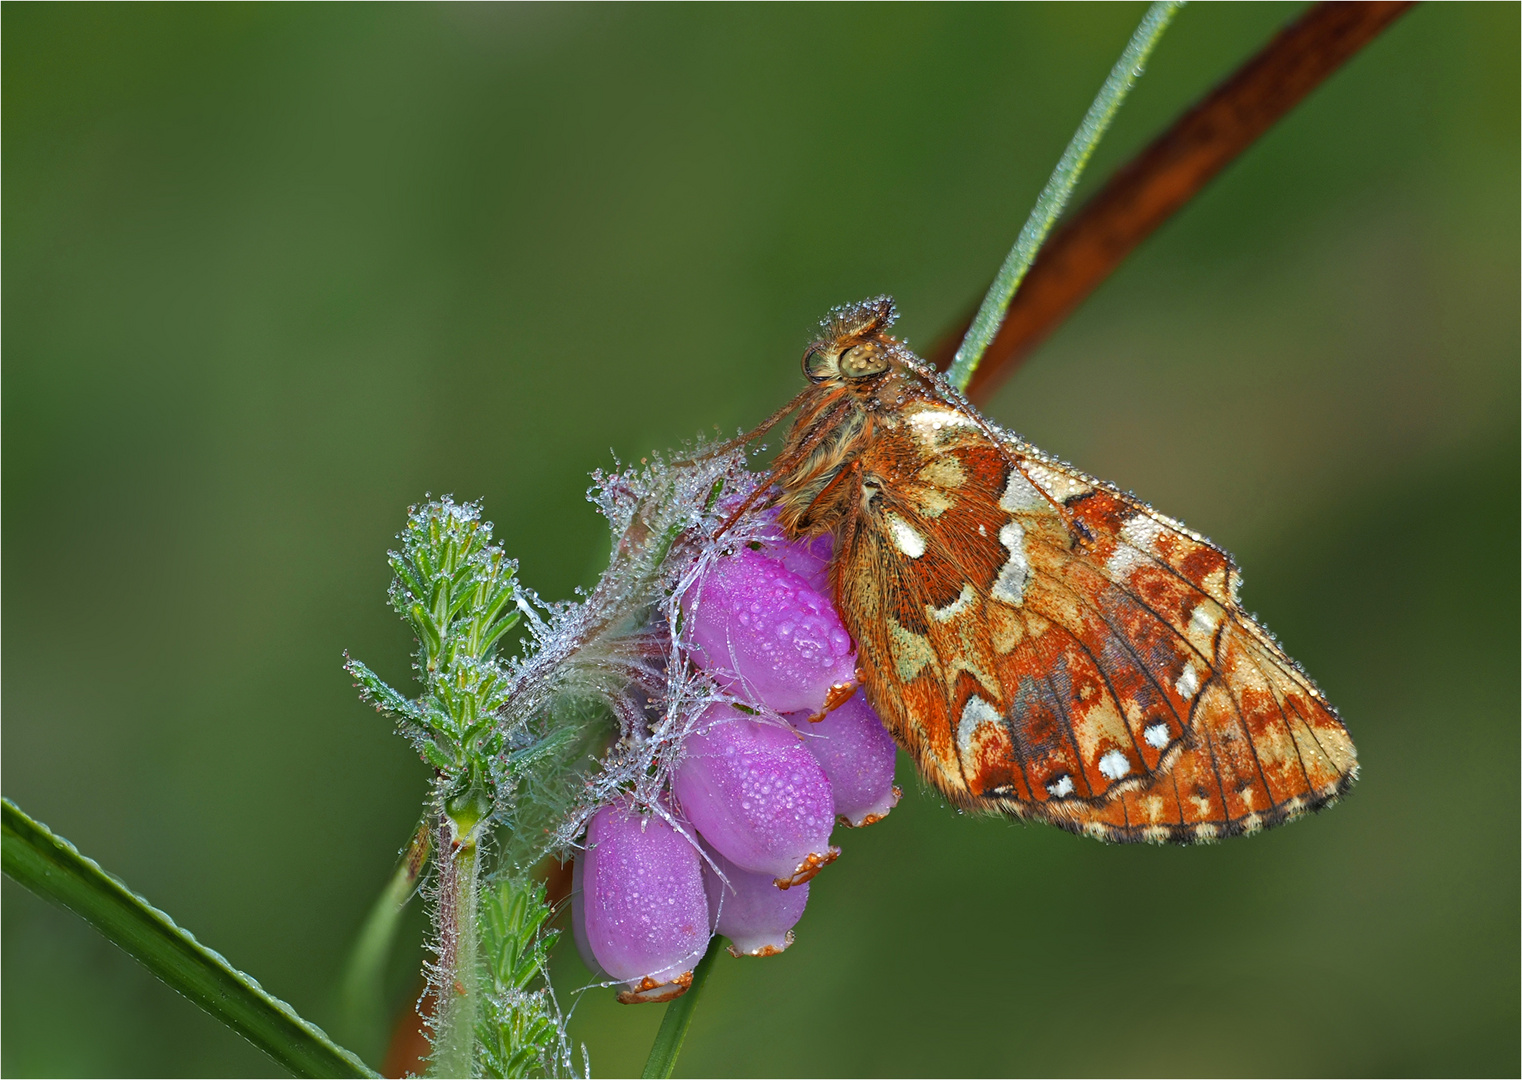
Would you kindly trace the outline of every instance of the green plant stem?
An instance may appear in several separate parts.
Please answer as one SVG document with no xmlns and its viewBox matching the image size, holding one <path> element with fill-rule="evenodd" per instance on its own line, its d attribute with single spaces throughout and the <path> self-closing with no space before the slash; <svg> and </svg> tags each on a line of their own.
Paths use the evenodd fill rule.
<svg viewBox="0 0 1522 1080">
<path fill-rule="evenodd" d="M 35 893 L 77 913 L 166 984 L 227 1025 L 299 1077 L 376 1077 L 357 1056 L 333 1043 L 322 1030 L 299 1016 L 289 1005 L 265 992 L 253 978 L 232 967 L 222 956 L 202 945 L 191 935 L 80 853 L 73 845 L 21 811 L 13 802 L 4 798 L 0 829 L 3 872 Z"/>
<path fill-rule="evenodd" d="M 477 1018 L 480 1007 L 481 971 L 478 925 L 480 850 L 472 832 L 465 839 L 453 840 L 454 824 L 445 815 L 438 844 L 439 890 L 436 913 L 439 951 L 434 979 L 437 1000 L 434 1014 L 433 1051 L 429 1060 L 429 1077 L 468 1077 L 474 1075 Z"/>
<path fill-rule="evenodd" d="M 384 1051 L 389 1030 L 383 991 L 386 967 L 405 906 L 412 896 L 429 857 L 433 837 L 426 819 L 415 832 L 394 873 L 373 905 L 353 945 L 337 991 L 337 1034 L 371 1061 Z"/>
<path fill-rule="evenodd" d="M 1152 4 L 1101 89 L 1059 161 L 983 301 L 948 370 L 947 377 L 959 390 L 965 391 L 980 360 L 996 334 L 1013 297 L 1056 219 L 1060 216 L 1093 151 L 1141 73 L 1145 62 L 1183 2 L 1165 0 Z"/>
<path fill-rule="evenodd" d="M 691 984 L 685 993 L 668 1004 L 642 1073 L 643 1079 L 672 1077 L 700 995 L 709 973 L 722 947 L 724 939 L 716 934 L 711 940 L 709 948 L 694 970 Z"/>
</svg>

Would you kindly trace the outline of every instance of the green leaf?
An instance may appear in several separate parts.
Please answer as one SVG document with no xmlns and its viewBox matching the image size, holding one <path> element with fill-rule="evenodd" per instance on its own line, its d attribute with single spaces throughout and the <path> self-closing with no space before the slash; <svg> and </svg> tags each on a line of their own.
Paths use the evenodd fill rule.
<svg viewBox="0 0 1522 1080">
<path fill-rule="evenodd" d="M 447 632 L 455 609 L 452 605 L 454 581 L 450 578 L 441 578 L 436 581 L 431 613 L 438 633 Z"/>
<path fill-rule="evenodd" d="M 336 1034 L 377 1061 L 386 1048 L 389 1026 L 383 992 L 384 975 L 404 909 L 414 893 L 431 851 L 431 814 L 427 814 L 418 825 L 390 880 L 374 904 L 353 945 L 337 990 L 337 1015 Z"/>
<path fill-rule="evenodd" d="M 413 603 L 409 609 L 408 615 L 423 641 L 427 654 L 431 659 L 439 654 L 441 647 L 441 629 L 421 603 Z"/>
<path fill-rule="evenodd" d="M 434 742 L 430 740 L 426 740 L 420 743 L 420 753 L 428 764 L 439 770 L 450 770 L 458 766 L 458 761 L 447 753 Z"/>
<path fill-rule="evenodd" d="M 642 1078 L 669 1078 L 673 1076 L 677 1059 L 685 1040 L 700 993 L 724 940 L 720 935 L 714 935 L 707 951 L 694 970 L 691 984 L 684 994 L 669 1003 L 642 1073 Z"/>
<path fill-rule="evenodd" d="M 478 653 L 484 656 L 496 643 L 503 634 L 517 625 L 521 617 L 519 613 L 515 611 L 503 618 L 484 636 L 478 647 Z M 505 594 L 507 599 L 512 599 L 511 594 Z"/>
<path fill-rule="evenodd" d="M 374 672 L 361 662 L 353 659 L 345 653 L 345 670 L 353 677 L 360 688 L 363 700 L 399 719 L 416 722 L 416 711 L 409 700 L 382 680 Z"/>
<path fill-rule="evenodd" d="M 395 596 L 406 596 L 412 598 L 422 595 L 423 591 L 422 582 L 412 565 L 402 556 L 396 553 L 389 553 L 388 563 L 391 567 L 400 585 L 400 591 Z"/>
<path fill-rule="evenodd" d="M 484 890 L 479 919 L 482 954 L 491 985 L 477 1027 L 477 1042 L 482 1075 L 509 1079 L 534 1075 L 561 1076 L 567 1050 L 559 1025 L 560 1013 L 546 982 L 531 991 L 531 985 L 544 979 L 548 953 L 560 935 L 543 928 L 551 913 L 545 901 L 546 889 L 542 882 L 505 878 Z"/>
<path fill-rule="evenodd" d="M 200 944 L 195 938 L 76 850 L 73 845 L 26 815 L 10 799 L 3 799 L 3 840 L 0 844 L 4 873 L 37 894 L 74 911 L 152 972 L 155 976 L 243 1036 L 299 1077 L 376 1077 L 357 1056 L 333 1043 L 323 1031 L 299 1016 L 291 1006 L 265 992 L 253 978 L 231 966 L 222 956 Z"/>
</svg>

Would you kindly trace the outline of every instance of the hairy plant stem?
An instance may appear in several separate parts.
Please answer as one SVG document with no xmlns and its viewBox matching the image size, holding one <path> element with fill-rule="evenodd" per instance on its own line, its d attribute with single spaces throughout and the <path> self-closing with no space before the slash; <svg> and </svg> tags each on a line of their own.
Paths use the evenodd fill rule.
<svg viewBox="0 0 1522 1080">
<path fill-rule="evenodd" d="M 481 979 L 477 915 L 479 899 L 480 853 L 475 827 L 462 830 L 448 814 L 441 815 L 438 839 L 437 955 L 433 977 L 433 992 L 436 996 L 433 1020 L 433 1047 L 427 1075 L 439 1077 L 468 1077 L 475 1074 L 475 1026 L 480 1007 Z"/>
<path fill-rule="evenodd" d="M 988 291 L 946 374 L 955 387 L 965 392 L 984 353 L 998 331 L 1013 296 L 1079 180 L 1090 156 L 1140 75 L 1148 57 L 1182 4 L 1179 0 L 1157 0 L 1150 7 L 1070 141 Z"/>
</svg>

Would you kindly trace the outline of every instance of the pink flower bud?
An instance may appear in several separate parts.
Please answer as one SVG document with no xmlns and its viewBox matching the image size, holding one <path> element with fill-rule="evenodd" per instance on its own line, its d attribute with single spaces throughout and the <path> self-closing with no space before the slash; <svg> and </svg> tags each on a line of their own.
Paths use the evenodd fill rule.
<svg viewBox="0 0 1522 1080">
<path fill-rule="evenodd" d="M 827 776 L 795 731 L 784 725 L 751 720 L 729 706 L 710 706 L 683 745 L 683 755 L 673 774 L 673 791 L 687 817 L 711 845 L 742 869 L 772 876 L 783 888 L 805 882 L 840 853 L 827 842 L 834 823 L 835 808 Z"/>
<path fill-rule="evenodd" d="M 814 590 L 828 597 L 831 593 L 828 577 L 828 568 L 833 556 L 834 536 L 828 533 L 802 540 L 789 540 L 779 521 L 780 513 L 776 508 L 749 511 L 754 521 L 760 524 L 756 536 L 761 553 L 780 562 L 789 570 L 804 578 Z M 738 509 L 745 500 L 743 495 L 738 494 L 721 499 L 718 508 L 720 514 L 726 516 Z"/>
<path fill-rule="evenodd" d="M 586 929 L 586 899 L 584 889 L 584 869 L 587 857 L 583 854 L 574 859 L 572 869 L 572 884 L 571 893 L 573 937 L 578 954 L 595 979 L 604 980 L 608 978 L 608 974 L 602 968 L 591 948 Z"/>
<path fill-rule="evenodd" d="M 827 534 L 805 540 L 791 541 L 786 538 L 781 526 L 777 522 L 777 510 L 769 510 L 762 515 L 769 523 L 769 528 L 759 538 L 763 546 L 762 553 L 781 562 L 784 567 L 803 578 L 817 592 L 827 597 L 832 594 L 828 578 L 828 569 L 833 553 L 833 535 Z"/>
<path fill-rule="evenodd" d="M 805 744 L 819 762 L 830 781 L 836 810 L 842 823 L 856 827 L 867 825 L 882 819 L 896 804 L 902 793 L 893 784 L 896 753 L 894 740 L 866 700 L 863 692 L 859 691 L 845 703 L 827 714 L 819 722 L 810 722 L 808 713 L 794 713 L 789 718 L 806 737 Z"/>
<path fill-rule="evenodd" d="M 854 651 L 850 638 L 828 598 L 780 560 L 747 547 L 735 555 L 721 559 L 687 594 L 682 605 L 689 618 L 694 661 L 709 671 L 731 692 L 781 712 L 820 711 L 832 687 L 854 680 Z"/>
<path fill-rule="evenodd" d="M 700 856 L 693 843 L 660 817 L 632 812 L 626 800 L 599 809 L 589 824 L 585 851 L 577 861 L 582 873 L 583 929 L 589 951 L 606 974 L 630 985 L 618 998 L 623 1003 L 665 1001 L 680 995 L 690 985 L 692 969 L 706 950 L 711 931 Z"/>
<path fill-rule="evenodd" d="M 752 873 L 737 866 L 710 848 L 708 853 L 724 876 L 722 880 L 712 866 L 705 865 L 704 873 L 710 910 L 716 917 L 716 932 L 730 938 L 729 950 L 733 956 L 771 956 L 783 951 L 794 942 L 792 928 L 802 916 L 807 900 L 809 888 L 807 882 L 784 890 L 777 887 L 770 875 Z"/>
</svg>

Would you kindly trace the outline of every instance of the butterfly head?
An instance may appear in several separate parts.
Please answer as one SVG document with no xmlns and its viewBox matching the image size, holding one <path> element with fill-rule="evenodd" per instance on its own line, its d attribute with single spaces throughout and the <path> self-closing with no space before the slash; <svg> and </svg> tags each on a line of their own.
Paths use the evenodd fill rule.
<svg viewBox="0 0 1522 1080">
<path fill-rule="evenodd" d="M 903 346 L 887 332 L 897 317 L 891 297 L 881 296 L 856 304 L 833 309 L 822 323 L 820 335 L 810 344 L 803 357 L 802 365 L 804 374 L 813 384 L 852 390 L 861 395 L 867 394 L 893 372 Z"/>
</svg>

